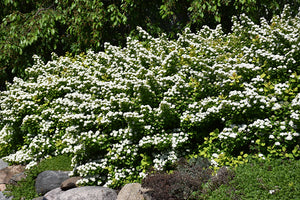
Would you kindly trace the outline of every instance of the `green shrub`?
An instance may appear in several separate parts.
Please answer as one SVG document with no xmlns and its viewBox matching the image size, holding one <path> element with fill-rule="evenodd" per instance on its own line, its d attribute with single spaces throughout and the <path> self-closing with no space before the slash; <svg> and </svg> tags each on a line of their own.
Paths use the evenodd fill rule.
<svg viewBox="0 0 300 200">
<path fill-rule="evenodd" d="M 205 27 L 195 35 L 188 29 L 175 41 L 167 39 L 165 35 L 155 39 L 139 27 L 140 40 L 128 38 L 126 48 L 119 48 L 106 44 L 105 52 L 95 53 L 91 51 L 81 55 L 60 57 L 53 54 L 53 61 L 45 64 L 35 55 L 35 65 L 27 69 L 28 80 L 14 78 L 14 83 L 8 85 L 8 90 L 0 93 L 0 155 L 10 162 L 29 163 L 28 167 L 32 166 L 42 158 L 64 154 L 72 155 L 72 165 L 74 173 L 84 177 L 82 184 L 94 184 L 117 187 L 129 182 L 141 180 L 151 165 L 157 170 L 166 169 L 180 157 L 198 154 L 207 158 L 216 166 L 240 164 L 250 153 L 262 158 L 273 157 L 299 158 L 299 112 L 300 104 L 299 81 L 300 77 L 299 58 L 299 14 L 291 18 L 287 7 L 280 16 L 275 16 L 270 23 L 263 19 L 260 25 L 256 25 L 244 15 L 233 19 L 233 32 L 225 35 L 219 25 L 215 30 Z"/>
<path fill-rule="evenodd" d="M 205 2 L 201 0 L 191 0 L 187 1 L 169 0 L 135 1 L 137 0 L 116 1 L 98 0 L 100 1 L 80 0 L 0 0 L 0 90 L 6 90 L 6 81 L 12 82 L 13 77 L 26 77 L 24 72 L 26 67 L 30 67 L 33 63 L 32 55 L 39 54 L 42 60 L 47 61 L 51 60 L 51 52 L 55 52 L 61 56 L 68 52 L 77 53 L 84 52 L 89 49 L 96 51 L 103 50 L 103 46 L 104 42 L 109 42 L 115 45 L 125 45 L 127 36 L 134 35 L 136 26 L 141 26 L 151 34 L 158 35 L 163 32 L 175 38 L 177 33 L 181 32 L 187 26 L 197 30 L 205 24 L 214 27 L 220 22 L 223 24 L 226 31 L 230 31 L 231 25 L 230 21 L 233 14 L 236 15 L 246 12 L 250 18 L 258 22 L 260 17 L 266 17 L 268 21 L 275 14 L 279 14 L 285 4 L 290 4 L 293 12 L 297 12 L 300 5 L 299 0 L 286 0 L 281 2 L 274 0 L 266 0 L 262 1 L 258 0 L 217 0 L 206 0 Z"/>
</svg>

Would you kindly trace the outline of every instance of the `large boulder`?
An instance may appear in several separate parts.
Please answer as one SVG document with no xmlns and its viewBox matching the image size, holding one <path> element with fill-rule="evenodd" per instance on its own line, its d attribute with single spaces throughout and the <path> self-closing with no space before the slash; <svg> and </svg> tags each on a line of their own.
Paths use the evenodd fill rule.
<svg viewBox="0 0 300 200">
<path fill-rule="evenodd" d="M 37 178 L 36 177 L 35 188 L 37 193 L 43 195 L 52 190 L 56 188 L 60 187 L 61 183 L 67 179 L 69 178 L 69 172 L 67 171 L 54 171 L 48 170 L 39 174 Z"/>
<path fill-rule="evenodd" d="M 130 183 L 128 184 L 127 184 L 122 188 L 117 197 L 117 200 L 152 200 L 150 199 L 152 198 L 145 194 L 146 190 L 147 192 L 148 190 L 144 188 L 142 188 L 141 184 L 137 183 Z"/>
<path fill-rule="evenodd" d="M 61 193 L 62 194 L 64 192 L 61 188 L 57 188 L 55 189 L 54 189 L 50 191 L 45 194 L 43 200 L 58 200 L 58 199 Z"/>
<path fill-rule="evenodd" d="M 71 200 L 69 199 L 76 200 L 116 200 L 117 198 L 117 193 L 112 189 L 104 187 L 98 186 L 87 186 L 83 187 L 80 187 L 71 189 L 66 191 L 63 191 L 59 188 L 54 189 L 56 190 L 51 191 L 44 196 L 44 200 Z"/>
</svg>

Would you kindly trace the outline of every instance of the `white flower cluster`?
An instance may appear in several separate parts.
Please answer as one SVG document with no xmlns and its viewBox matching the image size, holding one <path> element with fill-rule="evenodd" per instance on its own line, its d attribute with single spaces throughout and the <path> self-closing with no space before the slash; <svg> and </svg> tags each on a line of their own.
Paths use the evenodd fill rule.
<svg viewBox="0 0 300 200">
<path fill-rule="evenodd" d="M 218 137 L 221 139 L 234 138 L 236 138 L 238 134 L 240 134 L 244 132 L 246 133 L 250 131 L 247 127 L 247 125 L 245 124 L 239 125 L 237 126 L 233 124 L 230 128 L 228 127 L 229 128 L 224 128 L 221 133 L 220 133 Z"/>
<path fill-rule="evenodd" d="M 72 163 L 74 170 L 73 174 L 78 174 L 86 178 L 81 183 L 95 183 L 103 185 L 118 184 L 124 180 L 141 178 L 145 176 L 141 162 L 144 154 L 149 164 L 159 171 L 191 150 L 195 151 L 207 135 L 202 135 L 208 130 L 220 129 L 219 140 L 225 143 L 229 140 L 255 140 L 262 137 L 269 139 L 277 146 L 283 143 L 291 146 L 295 146 L 299 136 L 300 95 L 297 89 L 299 83 L 298 54 L 300 46 L 299 39 L 300 25 L 298 16 L 283 19 L 277 16 L 269 23 L 263 19 L 259 27 L 243 14 L 239 20 L 233 19 L 233 32 L 225 35 L 219 25 L 214 30 L 204 26 L 196 35 L 186 28 L 175 42 L 163 35 L 155 39 L 145 31 L 138 27 L 142 40 L 128 38 L 126 48 L 120 48 L 105 43 L 105 52 L 94 53 L 92 50 L 83 55 L 59 57 L 53 54 L 53 60 L 45 64 L 35 55 L 35 65 L 27 69 L 28 79 L 15 78 L 14 83 L 8 85 L 8 90 L 0 93 L 0 151 L 11 153 L 5 158 L 13 162 L 30 162 L 34 164 L 37 160 L 50 155 L 69 154 L 73 156 Z M 286 124 L 279 123 L 288 119 Z M 11 140 L 17 142 L 10 145 Z M 15 152 L 18 147 L 22 150 Z"/>
<path fill-rule="evenodd" d="M 4 160 L 8 162 L 11 162 L 24 163 L 24 162 L 32 160 L 31 156 L 28 151 L 21 149 L 23 150 L 20 150 L 15 153 L 14 153 L 2 158 Z"/>
<path fill-rule="evenodd" d="M 154 159 L 153 161 L 154 165 L 154 169 L 159 171 L 163 170 L 164 166 L 169 162 L 170 163 L 174 163 L 178 158 L 175 152 L 174 151 L 170 151 L 170 152 L 162 154 L 157 154 Z"/>
<path fill-rule="evenodd" d="M 0 134 L 0 145 L 8 144 L 10 142 L 11 138 L 9 138 L 9 137 L 12 133 L 13 132 L 8 129 L 8 125 L 6 125 L 1 129 Z"/>
</svg>

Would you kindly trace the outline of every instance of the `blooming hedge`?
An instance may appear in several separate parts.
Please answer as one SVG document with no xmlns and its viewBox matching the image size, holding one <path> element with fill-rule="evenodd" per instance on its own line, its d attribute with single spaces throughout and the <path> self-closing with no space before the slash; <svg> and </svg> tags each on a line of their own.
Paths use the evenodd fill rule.
<svg viewBox="0 0 300 200">
<path fill-rule="evenodd" d="M 27 69 L 27 80 L 16 78 L 0 96 L 0 155 L 10 162 L 27 163 L 29 168 L 41 159 L 62 154 L 69 154 L 72 158 L 73 173 L 85 177 L 81 184 L 104 185 L 114 187 L 143 178 L 147 169 L 151 166 L 158 170 L 166 168 L 180 157 L 200 155 L 209 158 L 215 166 L 230 165 L 251 155 L 262 157 L 287 157 L 295 159 L 299 158 L 300 95 L 299 91 L 300 81 L 300 14 L 290 18 L 288 6 L 280 16 L 276 16 L 269 22 L 261 18 L 261 25 L 256 25 L 245 15 L 233 19 L 232 33 L 225 35 L 219 25 L 214 30 L 204 26 L 196 35 L 186 28 L 176 41 L 167 39 L 165 35 L 155 39 L 139 27 L 140 39 L 136 40 L 129 38 L 125 49 L 106 44 L 105 52 L 95 53 L 91 51 L 81 55 L 60 57 L 53 54 L 53 60 L 45 64 L 39 57 L 34 56 L 35 65 Z"/>
</svg>

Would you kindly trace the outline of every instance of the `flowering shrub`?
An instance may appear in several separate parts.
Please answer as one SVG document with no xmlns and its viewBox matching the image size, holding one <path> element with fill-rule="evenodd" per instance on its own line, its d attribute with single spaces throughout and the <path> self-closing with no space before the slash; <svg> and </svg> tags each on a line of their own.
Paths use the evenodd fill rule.
<svg viewBox="0 0 300 200">
<path fill-rule="evenodd" d="M 216 165 L 231 165 L 250 154 L 254 154 L 263 158 L 267 156 L 299 158 L 300 93 L 298 89 L 300 84 L 300 59 L 299 48 L 300 16 L 290 17 L 287 6 L 281 16 L 275 16 L 270 23 L 262 18 L 261 25 L 256 25 L 245 15 L 233 19 L 233 32 L 225 35 L 219 25 L 214 30 L 204 26 L 196 35 L 187 29 L 179 36 L 177 41 L 170 40 L 164 35 L 155 39 L 139 27 L 140 40 L 128 39 L 126 48 L 120 48 L 106 44 L 105 52 L 94 53 L 90 51 L 82 55 L 59 57 L 53 54 L 53 60 L 45 64 L 39 57 L 34 56 L 35 65 L 27 69 L 28 80 L 15 78 L 14 83 L 8 85 L 8 90 L 1 92 L 0 101 L 0 155 L 6 155 L 5 159 L 12 162 L 26 162 L 31 166 L 44 157 L 66 154 L 72 155 L 73 173 L 85 177 L 81 184 L 95 184 L 116 187 L 128 182 L 143 178 L 147 169 L 152 165 L 157 171 L 166 168 L 180 157 L 197 154 L 207 157 Z"/>
</svg>

